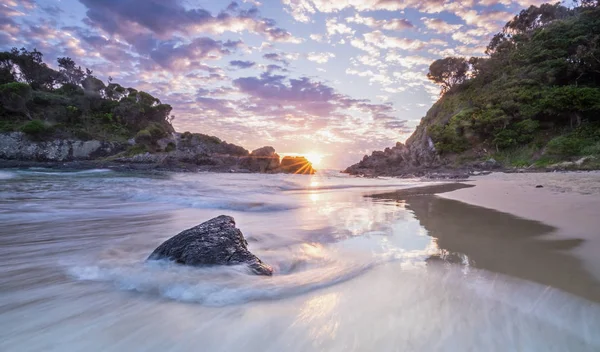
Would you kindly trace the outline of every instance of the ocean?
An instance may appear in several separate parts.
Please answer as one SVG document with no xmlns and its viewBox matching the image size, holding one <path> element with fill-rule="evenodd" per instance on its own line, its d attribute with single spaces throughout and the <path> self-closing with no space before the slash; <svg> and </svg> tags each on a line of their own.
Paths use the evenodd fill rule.
<svg viewBox="0 0 600 352">
<path fill-rule="evenodd" d="M 539 238 L 553 230 L 547 225 L 429 195 L 402 199 L 373 198 L 368 195 L 425 185 L 417 180 L 356 178 L 326 170 L 315 175 L 113 172 L 104 169 L 69 172 L 37 168 L 0 171 L 0 351 L 473 351 L 600 351 L 600 304 L 575 282 L 564 284 L 534 268 L 535 263 L 564 263 L 578 280 L 592 280 L 579 271 L 575 257 Z M 275 269 L 273 277 L 253 276 L 244 266 L 191 268 L 168 262 L 145 262 L 148 255 L 165 240 L 186 229 L 222 214 L 233 216 L 249 244 L 249 250 Z"/>
</svg>

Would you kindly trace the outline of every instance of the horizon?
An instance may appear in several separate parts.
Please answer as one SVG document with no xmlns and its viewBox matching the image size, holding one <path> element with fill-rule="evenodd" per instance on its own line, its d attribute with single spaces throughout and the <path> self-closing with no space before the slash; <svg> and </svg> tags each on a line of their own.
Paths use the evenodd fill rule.
<svg viewBox="0 0 600 352">
<path fill-rule="evenodd" d="M 321 0 L 302 0 L 221 2 L 213 1 L 124 1 L 76 0 L 56 1 L 10 0 L 0 8 L 3 30 L 0 36 L 3 51 L 15 47 L 37 48 L 51 67 L 56 67 L 56 57 L 69 56 L 79 65 L 92 69 L 97 77 L 106 82 L 109 76 L 121 84 L 149 92 L 173 107 L 174 129 L 212 135 L 251 150 L 264 146 L 273 146 L 280 155 L 304 155 L 322 169 L 342 169 L 359 161 L 364 155 L 405 141 L 431 106 L 439 97 L 439 87 L 428 81 L 426 75 L 430 62 L 445 56 L 481 56 L 490 38 L 521 9 L 546 2 L 521 0 L 443 1 L 432 2 L 375 0 L 347 0 L 332 2 Z"/>
</svg>

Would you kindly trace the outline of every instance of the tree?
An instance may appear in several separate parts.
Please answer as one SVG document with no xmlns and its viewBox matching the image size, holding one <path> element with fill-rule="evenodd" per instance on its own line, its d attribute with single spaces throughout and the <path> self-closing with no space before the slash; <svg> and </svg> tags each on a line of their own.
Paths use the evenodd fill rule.
<svg viewBox="0 0 600 352">
<path fill-rule="evenodd" d="M 485 64 L 488 63 L 489 59 L 481 57 L 472 57 L 468 60 L 468 64 L 470 65 L 470 77 L 475 77 L 481 74 L 484 70 Z"/>
<path fill-rule="evenodd" d="M 88 75 L 82 82 L 81 84 L 85 91 L 93 92 L 98 93 L 106 88 L 103 82 L 95 77 L 91 75 Z"/>
<path fill-rule="evenodd" d="M 469 68 L 469 64 L 465 58 L 457 57 L 447 57 L 447 58 L 436 60 L 430 66 L 427 76 L 430 80 L 442 86 L 441 94 L 445 93 L 457 84 L 463 83 L 466 79 Z"/>
<path fill-rule="evenodd" d="M 579 0 L 574 0 L 575 3 L 581 3 L 579 4 L 583 7 L 596 7 L 600 6 L 600 0 L 585 0 L 577 1 Z"/>
<path fill-rule="evenodd" d="M 14 66 L 11 53 L 7 52 L 0 52 L 0 84 L 3 84 L 13 82 L 16 80 L 15 75 Z"/>
<path fill-rule="evenodd" d="M 80 66 L 76 66 L 75 62 L 71 58 L 67 57 L 57 58 L 57 61 L 60 69 L 59 71 L 61 80 L 63 84 L 79 85 L 85 77 L 85 74 Z"/>
<path fill-rule="evenodd" d="M 32 52 L 22 47 L 19 52 L 18 48 L 13 48 L 9 54 L 10 58 L 9 61 L 11 66 L 16 65 L 20 72 L 18 76 L 19 80 L 26 82 L 34 89 L 52 89 L 55 83 L 57 76 L 57 72 L 48 67 L 42 60 L 43 58 L 43 54 L 35 49 Z"/>
<path fill-rule="evenodd" d="M 17 82 L 13 82 L 0 85 L 0 102 L 3 108 L 9 111 L 20 113 L 24 114 L 27 118 L 32 119 L 27 108 L 27 102 L 31 100 L 32 96 L 32 89 L 28 84 Z"/>
<path fill-rule="evenodd" d="M 552 5 L 546 3 L 538 7 L 533 5 L 528 8 L 529 9 L 523 10 L 504 26 L 503 33 L 520 34 L 530 33 L 539 28 L 543 27 L 556 20 L 563 19 L 569 15 L 569 9 L 557 3 Z"/>
</svg>

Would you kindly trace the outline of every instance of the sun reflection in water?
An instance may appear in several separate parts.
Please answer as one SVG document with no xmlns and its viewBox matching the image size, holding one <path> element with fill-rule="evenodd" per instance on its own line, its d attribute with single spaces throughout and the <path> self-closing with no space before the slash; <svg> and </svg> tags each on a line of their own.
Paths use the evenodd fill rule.
<svg viewBox="0 0 600 352">
<path fill-rule="evenodd" d="M 311 337 L 320 342 L 324 340 L 331 340 L 336 338 L 338 329 L 340 324 L 338 314 L 336 313 L 340 298 L 338 293 L 327 293 L 315 297 L 305 302 L 298 315 L 296 323 L 309 326 L 309 333 Z"/>
</svg>

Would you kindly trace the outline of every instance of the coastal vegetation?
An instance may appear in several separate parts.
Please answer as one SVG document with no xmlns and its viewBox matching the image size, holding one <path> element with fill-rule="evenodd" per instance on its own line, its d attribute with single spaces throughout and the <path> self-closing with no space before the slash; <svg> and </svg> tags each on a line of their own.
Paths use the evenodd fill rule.
<svg viewBox="0 0 600 352">
<path fill-rule="evenodd" d="M 487 57 L 449 57 L 437 60 L 431 64 L 428 78 L 441 86 L 441 97 L 422 120 L 421 126 L 432 140 L 436 153 L 458 165 L 483 159 L 494 158 L 509 167 L 545 166 L 562 161 L 585 157 L 589 157 L 584 166 L 598 168 L 600 163 L 600 5 L 594 1 L 586 1 L 573 8 L 568 8 L 560 4 L 544 4 L 523 10 L 504 26 L 503 30 L 492 38 L 486 50 Z"/>
<path fill-rule="evenodd" d="M 34 138 L 41 139 L 64 138 L 75 138 L 81 140 L 95 140 L 123 142 L 133 138 L 141 145 L 136 148 L 156 149 L 156 142 L 173 132 L 171 111 L 172 107 L 146 92 L 124 87 L 109 78 L 106 83 L 94 76 L 92 70 L 80 68 L 70 57 L 57 58 L 58 71 L 53 69 L 43 62 L 43 54 L 35 49 L 31 50 L 14 48 L 10 51 L 0 53 L 0 132 L 21 131 Z"/>
</svg>

